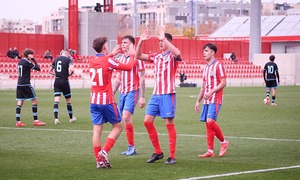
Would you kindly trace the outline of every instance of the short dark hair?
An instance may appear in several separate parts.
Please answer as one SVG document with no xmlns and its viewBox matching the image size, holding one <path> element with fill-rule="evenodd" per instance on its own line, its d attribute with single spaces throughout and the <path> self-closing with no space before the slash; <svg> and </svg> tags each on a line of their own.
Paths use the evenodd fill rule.
<svg viewBox="0 0 300 180">
<path fill-rule="evenodd" d="M 275 60 L 275 56 L 273 55 L 272 54 L 269 58 L 270 61 L 274 61 Z"/>
<path fill-rule="evenodd" d="M 99 53 L 102 51 L 104 45 L 107 41 L 107 37 L 105 36 L 101 36 L 97 37 L 96 39 L 94 39 L 93 43 L 93 47 L 96 52 Z"/>
<path fill-rule="evenodd" d="M 26 48 L 23 52 L 24 57 L 28 58 L 29 53 L 30 54 L 34 54 L 34 51 L 32 49 Z"/>
<path fill-rule="evenodd" d="M 207 45 L 206 43 L 203 47 L 203 51 L 207 46 L 210 50 L 211 48 L 216 54 L 217 50 L 217 46 L 215 44 L 209 43 Z"/>
<path fill-rule="evenodd" d="M 122 40 L 124 39 L 128 39 L 132 44 L 135 44 L 135 40 L 133 36 L 129 35 L 127 35 L 123 37 Z"/>
<path fill-rule="evenodd" d="M 172 35 L 168 33 L 164 33 L 166 38 L 168 39 L 166 40 L 172 41 Z"/>
</svg>

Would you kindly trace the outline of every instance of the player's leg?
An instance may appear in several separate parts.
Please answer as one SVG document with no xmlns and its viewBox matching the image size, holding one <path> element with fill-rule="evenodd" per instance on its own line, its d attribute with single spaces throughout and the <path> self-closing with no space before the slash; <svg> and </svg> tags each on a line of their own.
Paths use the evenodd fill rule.
<svg viewBox="0 0 300 180">
<path fill-rule="evenodd" d="M 38 117 L 38 102 L 37 98 L 33 99 L 32 100 L 32 111 L 34 120 L 33 124 L 35 125 L 33 126 L 42 126 L 46 125 L 46 123 L 39 120 Z"/>
<path fill-rule="evenodd" d="M 114 145 L 116 141 L 120 135 L 122 131 L 122 119 L 120 113 L 116 104 L 108 104 L 110 105 L 105 105 L 105 117 L 108 118 L 109 116 L 108 122 L 112 124 L 113 127 L 106 140 L 102 149 L 99 153 L 99 157 L 102 158 L 103 158 L 105 165 L 109 168 L 111 167 L 110 162 L 108 157 L 108 153 Z"/>
<path fill-rule="evenodd" d="M 173 118 L 166 118 L 166 125 L 168 132 L 169 148 L 169 156 L 165 163 L 166 164 L 172 164 L 176 163 L 175 156 L 176 152 L 176 148 L 177 136 L 176 130 Z"/>
<path fill-rule="evenodd" d="M 53 112 L 55 121 L 54 124 L 60 124 L 59 117 L 58 118 L 59 109 L 59 105 L 60 99 L 62 92 L 61 88 L 60 87 L 60 83 L 59 79 L 56 79 L 54 83 L 54 97 Z"/>
<path fill-rule="evenodd" d="M 123 111 L 123 117 L 125 129 L 126 137 L 128 145 L 128 147 L 127 151 L 121 153 L 124 155 L 126 155 L 128 156 L 136 154 L 136 151 L 134 137 L 134 127 L 132 121 L 132 116 L 131 112 L 124 110 Z"/>
<path fill-rule="evenodd" d="M 264 103 L 267 105 L 271 104 L 270 103 L 270 98 L 271 84 L 270 85 L 271 82 L 270 81 L 266 81 L 266 96 L 264 100 Z"/>
<path fill-rule="evenodd" d="M 275 103 L 276 95 L 277 81 L 275 80 L 274 79 L 271 90 L 272 92 L 272 99 L 271 104 L 272 106 L 276 106 L 278 104 Z"/>
<path fill-rule="evenodd" d="M 96 160 L 97 168 L 102 168 L 106 167 L 103 161 L 101 161 L 101 160 L 98 156 L 98 155 L 101 150 L 101 135 L 103 128 L 103 124 L 99 124 L 101 125 L 94 125 L 93 128 L 93 139 L 92 137 L 93 148 L 94 156 Z"/>
<path fill-rule="evenodd" d="M 211 127 L 208 122 L 208 116 L 207 116 L 209 112 L 209 106 L 208 104 L 204 104 L 202 107 L 201 115 L 200 117 L 200 121 L 205 122 L 206 122 L 206 136 L 207 148 L 208 148 L 206 153 L 203 154 L 198 156 L 199 158 L 214 157 L 214 133 Z"/>
<path fill-rule="evenodd" d="M 128 156 L 136 154 L 136 151 L 134 139 L 134 128 L 132 120 L 132 116 L 134 113 L 134 109 L 136 105 L 138 99 L 139 93 L 138 91 L 132 91 L 126 95 L 125 98 L 122 99 L 122 102 L 120 99 L 120 103 L 124 106 L 120 108 L 121 110 L 124 123 L 126 132 L 126 136 L 128 144 L 128 148 L 127 151 L 122 153 L 123 154 Z"/>
<path fill-rule="evenodd" d="M 32 86 L 30 85 L 26 88 L 25 92 L 26 96 L 25 94 L 26 99 L 31 100 L 32 102 L 32 111 L 34 122 L 33 121 L 34 126 L 42 126 L 46 125 L 46 123 L 39 120 L 38 117 L 38 102 L 35 91 L 34 90 Z"/>
<path fill-rule="evenodd" d="M 16 125 L 17 127 L 21 127 L 26 126 L 26 124 L 20 121 L 21 109 L 24 101 L 23 100 L 19 100 L 17 101 L 16 114 Z"/>
<path fill-rule="evenodd" d="M 176 134 L 176 130 L 174 122 L 175 113 L 176 101 L 176 94 L 168 94 L 161 97 L 163 98 L 160 102 L 160 107 L 159 105 L 160 111 L 160 116 L 166 120 L 166 126 L 168 131 L 169 149 L 169 156 L 165 164 L 172 164 L 176 163 L 175 157 L 176 149 L 176 141 L 177 143 Z"/>
<path fill-rule="evenodd" d="M 69 82 L 65 82 L 64 86 L 62 90 L 65 98 L 66 99 L 67 107 L 68 114 L 70 119 L 69 122 L 71 123 L 76 121 L 76 117 L 74 116 L 73 115 L 73 110 L 71 100 L 71 91 Z"/>
<path fill-rule="evenodd" d="M 104 116 L 101 110 L 100 109 L 100 105 L 92 104 L 90 106 L 91 121 L 93 125 L 93 134 L 92 138 L 93 150 L 96 161 L 97 168 L 106 168 L 106 166 L 101 158 L 99 158 L 99 153 L 101 150 L 101 136 L 103 128 L 103 123 L 105 123 L 106 122 L 104 118 Z"/>
<path fill-rule="evenodd" d="M 222 131 L 220 127 L 217 123 L 218 114 L 221 108 L 221 105 L 219 104 L 210 104 L 209 107 L 207 119 L 207 123 L 213 131 L 215 136 L 218 138 L 221 144 L 221 147 L 219 155 L 221 157 L 225 155 L 226 154 L 229 143 L 229 142 L 227 139 L 226 141 Z"/>
<path fill-rule="evenodd" d="M 271 91 L 272 89 L 272 97 L 271 104 L 272 106 L 276 106 L 278 104 L 275 103 L 276 97 L 276 88 L 272 88 Z"/>
<path fill-rule="evenodd" d="M 70 119 L 69 122 L 72 123 L 76 121 L 77 119 L 73 114 L 73 109 L 71 101 L 71 96 L 70 98 L 66 98 L 67 107 L 68 113 Z"/>
<path fill-rule="evenodd" d="M 25 99 L 24 95 L 23 94 L 23 89 L 22 91 L 23 86 L 17 86 L 16 95 L 17 102 L 16 113 L 16 125 L 17 127 L 21 127 L 26 126 L 26 124 L 20 121 L 21 111 L 22 106 Z"/>
<path fill-rule="evenodd" d="M 158 160 L 163 158 L 164 156 L 164 155 L 161 149 L 158 134 L 156 128 L 154 124 L 154 122 L 155 116 L 149 115 L 146 114 L 145 117 L 144 122 L 144 126 L 145 126 L 150 140 L 154 149 L 155 153 L 152 154 L 151 158 L 147 160 L 147 163 L 152 163 Z"/>
<path fill-rule="evenodd" d="M 214 157 L 214 133 L 208 122 L 206 122 L 206 132 L 207 152 L 203 154 L 198 156 L 199 158 Z"/>
<path fill-rule="evenodd" d="M 55 124 L 60 124 L 59 118 L 58 117 L 59 107 L 60 97 L 61 93 L 59 92 L 57 92 L 53 95 L 55 96 L 54 99 L 53 112 L 54 114 Z"/>
<path fill-rule="evenodd" d="M 163 158 L 164 156 L 160 146 L 160 144 L 157 131 L 155 126 L 154 123 L 155 116 L 159 115 L 159 107 L 157 102 L 159 101 L 158 96 L 154 95 L 152 95 L 149 100 L 148 103 L 146 110 L 146 114 L 144 120 L 144 125 L 146 129 L 150 140 L 154 149 L 155 153 L 153 153 L 151 158 L 147 160 L 147 163 L 151 163 L 155 162 L 155 161 Z"/>
</svg>

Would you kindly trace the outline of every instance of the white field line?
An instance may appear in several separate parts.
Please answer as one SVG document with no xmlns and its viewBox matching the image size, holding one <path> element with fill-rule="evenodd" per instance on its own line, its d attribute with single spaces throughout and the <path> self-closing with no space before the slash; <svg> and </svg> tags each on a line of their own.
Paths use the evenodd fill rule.
<svg viewBox="0 0 300 180">
<path fill-rule="evenodd" d="M 197 180 L 204 179 L 215 178 L 222 177 L 233 176 L 247 174 L 258 173 L 274 171 L 284 170 L 291 169 L 300 168 L 300 165 L 294 165 L 296 166 L 281 167 L 277 168 L 263 169 L 254 170 L 246 171 L 236 172 L 223 174 L 219 174 L 213 175 L 203 176 L 187 178 L 179 179 L 180 180 Z"/>
<path fill-rule="evenodd" d="M 34 128 L 25 128 L 7 127 L 0 127 L 0 129 L 16 130 L 39 131 L 46 131 L 65 132 L 77 132 L 88 133 L 92 133 L 92 130 L 79 130 L 61 129 L 52 129 Z M 226 136 L 226 138 L 231 139 L 240 139 L 249 140 L 268 141 L 272 141 L 289 142 L 300 142 L 300 139 L 284 139 L 266 138 L 247 137 L 246 137 Z M 201 135 L 183 134 L 177 134 L 177 136 L 186 137 L 206 137 L 206 135 Z M 147 133 L 135 132 L 135 134 L 144 135 L 148 135 Z M 168 134 L 163 133 L 159 133 L 159 135 L 166 136 L 168 136 Z M 109 131 L 102 131 L 105 133 L 109 133 Z"/>
</svg>

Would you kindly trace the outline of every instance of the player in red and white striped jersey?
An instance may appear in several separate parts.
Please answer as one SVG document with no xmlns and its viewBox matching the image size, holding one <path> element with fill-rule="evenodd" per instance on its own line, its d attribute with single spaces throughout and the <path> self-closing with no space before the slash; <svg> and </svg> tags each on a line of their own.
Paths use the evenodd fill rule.
<svg viewBox="0 0 300 180">
<path fill-rule="evenodd" d="M 127 151 L 120 153 L 128 156 L 136 154 L 136 151 L 134 139 L 134 127 L 132 121 L 132 115 L 134 114 L 134 110 L 140 94 L 139 107 L 142 108 L 145 106 L 145 100 L 144 96 L 145 90 L 145 79 L 144 75 L 145 71 L 144 66 L 144 62 L 139 60 L 138 59 L 138 63 L 134 65 L 131 71 L 117 71 L 116 79 L 113 90 L 114 94 L 119 88 L 119 102 L 120 110 L 124 123 L 126 132 L 126 136 L 128 144 L 128 148 Z M 127 64 L 130 60 L 129 51 L 129 46 L 135 44 L 135 40 L 133 36 L 127 35 L 122 38 L 121 48 L 124 54 L 120 55 L 118 59 L 121 63 Z"/>
<path fill-rule="evenodd" d="M 93 145 L 94 153 L 97 163 L 97 168 L 109 168 L 110 164 L 108 159 L 107 154 L 114 145 L 122 130 L 122 125 L 120 113 L 115 102 L 112 88 L 112 84 L 111 80 L 113 71 L 113 69 L 130 71 L 135 63 L 133 57 L 135 53 L 132 44 L 129 49 L 129 53 L 132 59 L 126 64 L 122 63 L 112 58 L 114 54 L 115 55 L 119 52 L 120 46 L 118 46 L 113 50 L 113 54 L 107 56 L 108 52 L 107 37 L 103 36 L 100 36 L 93 41 L 93 49 L 97 52 L 96 57 L 90 59 L 89 64 L 91 83 L 90 107 L 91 119 L 93 126 Z M 102 149 L 100 140 L 103 128 L 103 124 L 109 122 L 113 127 Z"/>
<path fill-rule="evenodd" d="M 161 29 L 158 36 L 159 40 L 159 46 L 161 53 L 154 56 L 151 54 L 142 54 L 141 49 L 143 42 L 150 39 L 150 31 L 145 31 L 141 36 L 139 42 L 136 48 L 136 58 L 146 61 L 154 63 L 155 85 L 152 96 L 151 96 L 147 105 L 145 118 L 144 120 L 144 124 L 147 130 L 150 139 L 154 148 L 155 153 L 153 153 L 152 157 L 146 163 L 152 163 L 164 157 L 164 155 L 161 149 L 157 131 L 154 125 L 154 120 L 156 116 L 159 116 L 165 120 L 168 131 L 169 139 L 169 157 L 165 163 L 166 164 L 172 164 L 176 163 L 175 157 L 176 147 L 176 129 L 174 123 L 175 112 L 176 102 L 175 79 L 175 75 L 178 65 L 179 61 L 181 61 L 180 55 L 180 51 L 172 44 L 172 36 L 162 30 Z"/>
<path fill-rule="evenodd" d="M 199 105 L 201 100 L 203 99 L 202 114 L 201 112 L 200 121 L 206 122 L 206 130 L 208 150 L 205 154 L 199 156 L 199 158 L 214 157 L 214 135 L 219 139 L 221 143 L 221 147 L 219 155 L 221 157 L 226 154 L 229 143 L 225 138 L 221 129 L 217 123 L 218 111 L 219 113 L 223 100 L 223 90 L 226 86 L 226 75 L 225 70 L 223 64 L 219 63 L 215 57 L 215 53 L 217 52 L 217 47 L 213 44 L 210 43 L 203 46 L 203 54 L 204 58 L 207 62 L 207 64 L 204 68 L 203 73 L 203 84 L 196 102 L 195 107 L 195 111 L 199 113 Z"/>
</svg>

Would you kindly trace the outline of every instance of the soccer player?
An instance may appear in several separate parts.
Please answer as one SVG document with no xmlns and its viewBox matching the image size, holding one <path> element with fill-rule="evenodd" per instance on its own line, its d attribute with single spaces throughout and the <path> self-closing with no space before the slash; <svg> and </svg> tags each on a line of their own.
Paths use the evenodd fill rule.
<svg viewBox="0 0 300 180">
<path fill-rule="evenodd" d="M 114 69 L 119 70 L 123 70 L 130 71 L 135 63 L 133 56 L 135 52 L 131 44 L 128 51 L 130 55 L 130 61 L 126 64 L 120 62 L 112 58 L 114 54 L 115 56 L 119 51 L 119 45 L 114 48 L 112 54 L 108 55 L 107 37 L 103 36 L 100 36 L 93 40 L 93 48 L 97 53 L 95 58 L 90 59 L 89 63 L 89 67 L 91 82 L 90 107 L 91 119 L 93 126 L 93 138 L 92 138 L 94 154 L 96 159 L 97 168 L 110 168 L 111 166 L 107 155 L 108 153 L 114 145 L 117 139 L 122 131 L 122 122 L 121 116 L 114 98 L 112 87 L 112 74 Z M 102 149 L 101 144 L 100 141 L 104 123 L 108 122 L 112 125 L 112 129 L 107 138 Z"/>
<path fill-rule="evenodd" d="M 166 164 L 172 164 L 176 163 L 175 155 L 176 149 L 176 130 L 174 122 L 176 103 L 175 79 L 175 75 L 178 65 L 179 61 L 181 61 L 180 55 L 180 51 L 172 44 L 172 37 L 170 33 L 166 33 L 161 29 L 158 35 L 159 41 L 159 46 L 161 53 L 156 55 L 152 54 L 142 54 L 141 51 L 142 44 L 147 40 L 150 39 L 150 31 L 145 31 L 140 37 L 140 39 L 136 48 L 136 58 L 142 60 L 154 63 L 155 83 L 153 93 L 150 98 L 147 105 L 146 112 L 144 120 L 144 124 L 146 128 L 155 152 L 152 156 L 146 163 L 152 163 L 164 157 L 164 155 L 161 149 L 157 131 L 154 122 L 156 116 L 159 116 L 165 120 L 167 131 L 168 129 L 169 147 L 169 156 L 165 163 Z"/>
<path fill-rule="evenodd" d="M 195 107 L 195 111 L 199 113 L 199 105 L 201 100 L 203 100 L 202 113 L 201 111 L 200 121 L 206 122 L 206 134 L 208 150 L 207 152 L 197 157 L 201 158 L 214 157 L 214 137 L 216 136 L 219 140 L 221 142 L 221 146 L 219 154 L 220 158 L 226 154 L 229 145 L 229 141 L 225 139 L 225 138 L 220 127 L 217 123 L 217 118 L 223 102 L 223 90 L 226 86 L 226 75 L 224 67 L 221 63 L 219 63 L 215 57 L 215 53 L 217 52 L 217 47 L 213 44 L 209 43 L 203 46 L 203 54 L 204 58 L 207 62 L 207 64 L 204 68 L 203 73 L 203 84 L 196 102 Z"/>
<path fill-rule="evenodd" d="M 31 49 L 26 48 L 23 53 L 24 57 L 18 63 L 18 79 L 16 93 L 17 104 L 16 111 L 16 126 L 19 127 L 26 126 L 26 124 L 20 121 L 20 118 L 21 110 L 24 100 L 31 100 L 32 102 L 32 110 L 34 122 L 33 123 L 34 126 L 44 126 L 46 123 L 39 120 L 37 110 L 38 112 L 38 101 L 34 90 L 30 82 L 31 69 L 35 70 L 40 71 L 40 68 L 37 62 L 34 58 L 34 51 Z"/>
<path fill-rule="evenodd" d="M 126 136 L 128 144 L 128 148 L 127 151 L 121 153 L 122 155 L 126 155 L 128 156 L 136 154 L 136 151 L 134 139 L 134 129 L 132 121 L 132 115 L 134 114 L 134 110 L 139 97 L 139 93 L 140 91 L 139 107 L 142 108 L 145 106 L 145 100 L 144 96 L 145 90 L 145 72 L 144 65 L 143 61 L 139 61 L 130 71 L 117 71 L 116 78 L 113 91 L 114 95 L 119 87 L 119 101 L 120 111 L 122 115 L 125 127 L 126 132 Z M 135 45 L 135 39 L 131 35 L 127 35 L 122 38 L 121 48 L 124 54 L 119 57 L 118 60 L 126 65 L 130 60 L 130 56 L 128 51 L 130 45 Z"/>
<path fill-rule="evenodd" d="M 266 97 L 264 101 L 266 105 L 269 105 L 270 103 L 270 92 L 272 89 L 272 99 L 271 104 L 272 106 L 276 106 L 277 104 L 275 103 L 276 95 L 276 90 L 278 86 L 279 83 L 280 85 L 280 80 L 279 76 L 278 67 L 276 63 L 274 63 L 275 57 L 276 56 L 272 55 L 269 58 L 269 62 L 265 64 L 264 69 L 263 75 L 265 83 L 266 83 Z M 277 76 L 277 81 L 276 79 Z M 277 82 L 278 79 L 278 84 Z"/>
<path fill-rule="evenodd" d="M 70 57 L 69 51 L 65 50 L 62 50 L 60 56 L 54 60 L 50 68 L 49 73 L 53 75 L 55 75 L 54 88 L 54 107 L 53 105 L 54 113 L 54 119 L 55 119 L 54 123 L 56 124 L 60 124 L 59 118 L 58 117 L 59 105 L 61 94 L 63 94 L 65 98 L 67 104 L 67 108 L 69 116 L 69 122 L 71 123 L 76 121 L 76 117 L 73 114 L 71 99 L 71 90 L 69 82 L 69 76 L 70 76 L 74 73 L 74 69 L 72 61 Z"/>
</svg>

